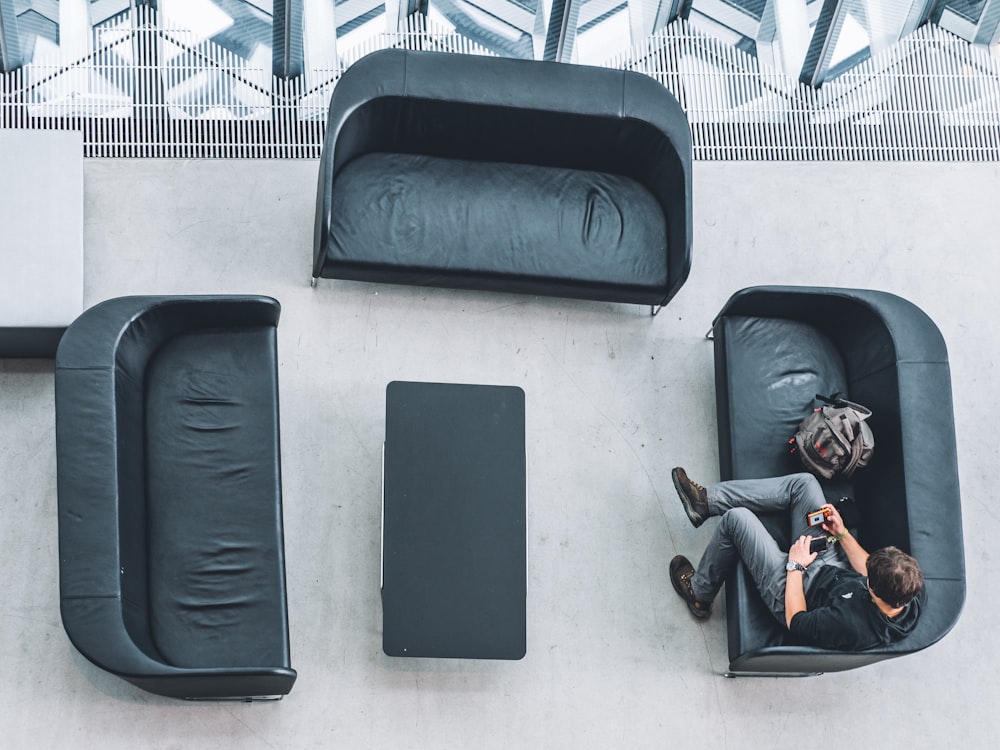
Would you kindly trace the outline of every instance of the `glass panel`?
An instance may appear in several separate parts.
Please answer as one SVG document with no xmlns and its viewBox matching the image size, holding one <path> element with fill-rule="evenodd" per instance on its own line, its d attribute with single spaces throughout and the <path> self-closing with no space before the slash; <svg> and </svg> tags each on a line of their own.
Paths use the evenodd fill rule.
<svg viewBox="0 0 1000 750">
<path fill-rule="evenodd" d="M 912 32 L 925 18 L 930 4 L 929 0 L 847 0 L 841 6 L 839 15 L 832 24 L 827 49 L 831 51 L 823 62 L 825 70 L 821 69 L 817 78 L 821 81 L 829 80 L 889 47 L 902 37 Z"/>
<path fill-rule="evenodd" d="M 551 13 L 552 0 L 430 0 L 428 8 L 428 19 L 441 28 L 459 33 L 501 56 L 525 59 L 542 59 L 548 19 Z"/>
<path fill-rule="evenodd" d="M 386 32 L 397 30 L 401 0 L 299 0 L 303 5 L 303 49 L 307 82 L 314 86 L 319 81 L 327 81 L 336 76 L 336 72 L 367 52 L 385 46 L 383 38 Z M 406 0 L 402 0 L 404 11 Z"/>
<path fill-rule="evenodd" d="M 585 64 L 604 64 L 617 55 L 642 42 L 653 33 L 664 27 L 674 17 L 677 3 L 670 0 L 575 0 L 570 7 L 570 22 L 567 26 L 567 38 L 564 43 L 563 61 Z"/>
<path fill-rule="evenodd" d="M 162 101 L 172 119 L 208 119 L 219 120 L 268 118 L 270 114 L 273 33 L 272 24 L 273 3 L 269 0 L 159 0 L 159 26 L 167 32 L 158 50 L 162 72 L 158 85 L 162 87 Z"/>
<path fill-rule="evenodd" d="M 948 0 L 943 7 L 957 14 L 963 18 L 973 23 L 977 23 L 980 19 L 983 10 L 987 3 L 987 0 Z"/>
<path fill-rule="evenodd" d="M 47 53 L 51 55 L 58 54 L 59 38 L 59 19 L 58 8 L 44 7 L 37 9 L 29 5 L 20 12 L 15 12 L 19 37 L 22 64 L 26 64 L 35 59 L 36 54 L 43 55 Z M 9 12 L 10 8 L 4 8 Z"/>
<path fill-rule="evenodd" d="M 27 76 L 26 96 L 31 114 L 37 116 L 69 117 L 106 115 L 114 117 L 130 114 L 130 84 L 124 81 L 129 75 L 118 76 L 118 80 L 96 71 L 112 58 L 119 60 L 119 65 L 128 64 L 131 56 L 121 57 L 99 37 L 99 27 L 112 24 L 129 8 L 129 0 L 105 0 L 95 3 L 84 0 L 32 0 L 12 3 L 16 13 L 16 34 Z M 3 10 L 10 11 L 11 3 L 4 3 Z"/>
<path fill-rule="evenodd" d="M 749 54 L 758 56 L 762 62 L 792 77 L 799 77 L 823 4 L 823 0 L 724 0 L 693 0 L 690 20 L 695 28 L 725 41 Z"/>
<path fill-rule="evenodd" d="M 85 57 L 92 51 L 92 28 L 129 10 L 130 0 L 31 0 L 12 3 L 3 3 L 2 10 L 7 14 L 13 9 L 21 55 L 21 63 L 26 64 L 39 60 L 49 63 L 61 62 L 67 64 Z"/>
<path fill-rule="evenodd" d="M 396 14 L 389 15 L 386 3 L 381 0 L 336 0 L 334 9 L 335 33 L 338 48 L 343 55 L 352 49 L 369 42 L 372 38 L 385 33 L 389 28 L 389 24 L 395 22 Z"/>
<path fill-rule="evenodd" d="M 270 71 L 272 62 L 272 21 L 273 3 L 269 0 L 159 0 L 159 20 L 162 28 L 191 31 L 196 41 L 210 40 L 220 47 L 247 61 L 251 66 Z"/>
<path fill-rule="evenodd" d="M 786 2 L 771 2 L 762 17 L 761 28 L 757 38 L 757 55 L 761 61 L 793 78 L 800 76 L 809 48 L 810 41 L 815 32 L 823 4 L 822 0 L 794 0 Z"/>
<path fill-rule="evenodd" d="M 16 21 L 13 37 L 25 54 L 26 96 L 32 115 L 162 119 L 165 111 L 173 119 L 253 119 L 271 117 L 274 103 L 298 106 L 305 117 L 322 120 L 330 92 L 343 68 L 367 52 L 392 44 L 421 49 L 426 38 L 397 33 L 408 12 L 421 6 L 419 0 L 161 0 L 155 9 L 149 5 L 133 10 L 136 0 L 0 0 L 0 12 Z M 892 47 L 925 20 L 936 4 L 931 0 L 690 0 L 689 26 L 741 50 L 788 76 L 763 88 L 749 85 L 735 74 L 749 70 L 744 56 L 718 53 L 684 54 L 661 72 L 683 78 L 692 119 L 756 111 L 793 94 L 797 80 L 828 83 L 872 55 Z M 429 0 L 427 35 L 442 48 L 460 49 L 453 38 L 440 40 L 440 31 L 457 33 L 497 54 L 526 59 L 558 58 L 565 62 L 614 65 L 614 57 L 641 43 L 672 20 L 684 0 Z M 965 39 L 977 45 L 996 44 L 1000 38 L 1000 0 L 949 0 L 935 10 L 966 25 Z M 274 13 L 291 18 L 290 48 L 302 41 L 304 77 L 291 88 L 273 80 Z M 966 86 L 954 107 L 956 119 L 970 118 L 998 97 L 972 66 L 962 79 Z"/>
<path fill-rule="evenodd" d="M 577 20 L 572 61 L 587 64 L 600 64 L 615 54 L 628 48 L 631 43 L 627 2 L 620 0 L 584 0 L 580 4 Z"/>
</svg>

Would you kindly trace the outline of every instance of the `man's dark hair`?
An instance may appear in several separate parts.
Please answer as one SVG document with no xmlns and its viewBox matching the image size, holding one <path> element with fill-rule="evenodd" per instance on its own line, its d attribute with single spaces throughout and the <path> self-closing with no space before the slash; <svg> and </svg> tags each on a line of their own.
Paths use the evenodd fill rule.
<svg viewBox="0 0 1000 750">
<path fill-rule="evenodd" d="M 909 603 L 923 589 L 923 575 L 916 560 L 896 547 L 890 546 L 872 552 L 867 560 L 868 582 L 872 592 L 891 607 L 902 607 Z"/>
</svg>

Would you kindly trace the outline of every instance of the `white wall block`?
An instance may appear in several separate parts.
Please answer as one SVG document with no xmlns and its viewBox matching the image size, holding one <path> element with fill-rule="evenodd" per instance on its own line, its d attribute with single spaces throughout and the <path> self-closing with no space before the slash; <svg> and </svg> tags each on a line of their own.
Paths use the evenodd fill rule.
<svg viewBox="0 0 1000 750">
<path fill-rule="evenodd" d="M 80 131 L 0 130 L 0 327 L 65 327 L 79 315 L 83 307 L 83 143 Z"/>
</svg>

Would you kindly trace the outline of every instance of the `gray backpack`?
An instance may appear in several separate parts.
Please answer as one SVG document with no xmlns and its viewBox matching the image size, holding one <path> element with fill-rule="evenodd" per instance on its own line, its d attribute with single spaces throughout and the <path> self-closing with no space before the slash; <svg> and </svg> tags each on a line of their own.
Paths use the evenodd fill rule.
<svg viewBox="0 0 1000 750">
<path fill-rule="evenodd" d="M 874 450 L 874 437 L 866 421 L 872 414 L 871 410 L 859 404 L 839 398 L 839 393 L 828 397 L 817 394 L 816 399 L 824 403 L 804 419 L 794 437 L 790 441 L 792 453 L 797 453 L 806 469 L 820 478 L 830 479 L 836 476 L 850 478 L 856 469 L 866 466 L 871 461 Z"/>
</svg>

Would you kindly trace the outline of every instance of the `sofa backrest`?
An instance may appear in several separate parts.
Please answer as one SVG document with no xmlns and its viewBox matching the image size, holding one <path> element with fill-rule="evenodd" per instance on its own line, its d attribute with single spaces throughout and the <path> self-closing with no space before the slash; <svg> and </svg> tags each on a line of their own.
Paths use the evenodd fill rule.
<svg viewBox="0 0 1000 750">
<path fill-rule="evenodd" d="M 376 151 L 424 154 L 450 158 L 523 163 L 609 172 L 634 177 L 656 194 L 656 185 L 668 185 L 681 194 L 672 198 L 670 207 L 683 206 L 684 192 L 676 187 L 690 184 L 691 138 L 687 120 L 676 99 L 654 80 L 638 73 L 601 68 L 456 54 L 386 50 L 365 57 L 345 72 L 331 99 L 327 147 L 333 155 L 334 173 L 355 157 Z"/>
<path fill-rule="evenodd" d="M 654 194 L 665 209 L 675 212 L 667 185 L 684 179 L 678 154 L 665 137 L 652 123 L 608 113 L 587 113 L 508 106 L 489 102 L 460 102 L 413 96 L 385 96 L 369 101 L 353 111 L 341 130 L 342 146 L 350 143 L 352 147 L 338 149 L 338 166 L 361 155 L 376 152 L 417 154 L 463 160 L 518 163 L 620 174 L 636 179 Z"/>
</svg>

